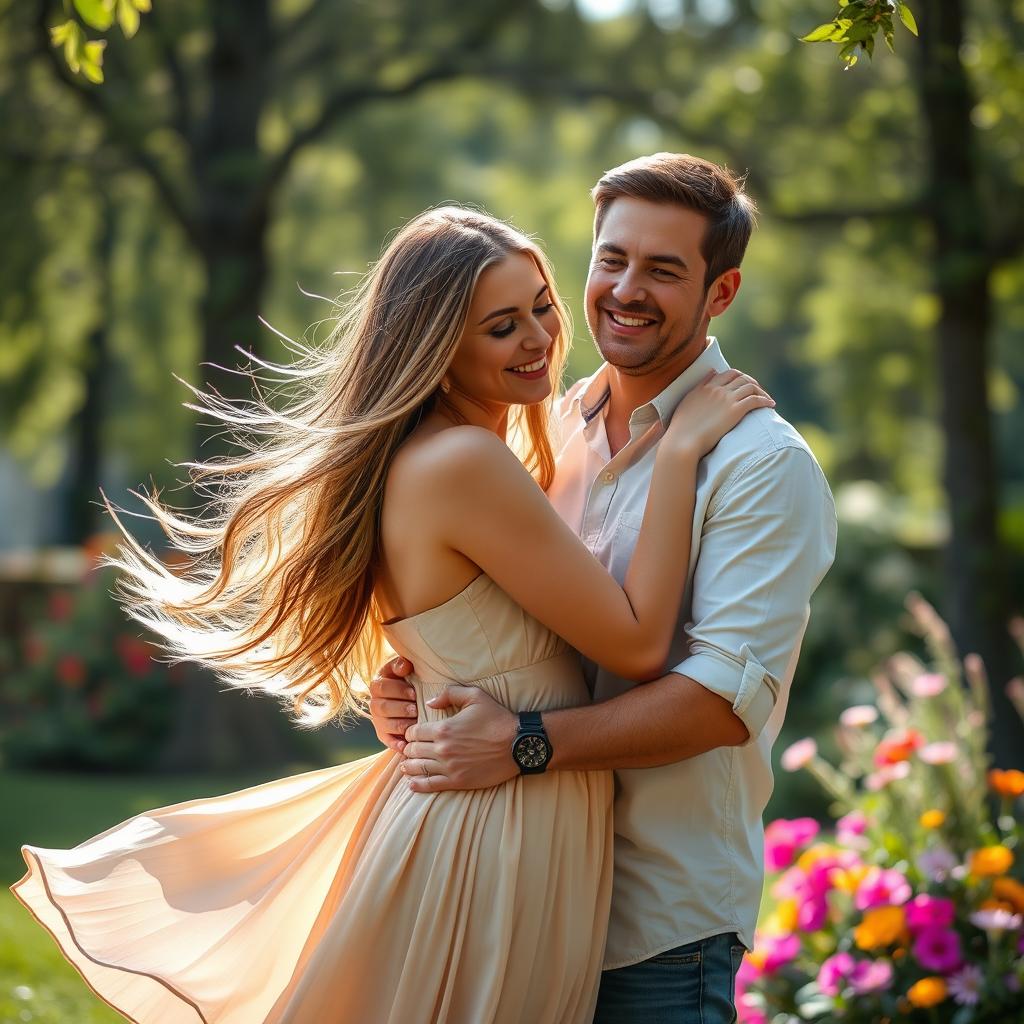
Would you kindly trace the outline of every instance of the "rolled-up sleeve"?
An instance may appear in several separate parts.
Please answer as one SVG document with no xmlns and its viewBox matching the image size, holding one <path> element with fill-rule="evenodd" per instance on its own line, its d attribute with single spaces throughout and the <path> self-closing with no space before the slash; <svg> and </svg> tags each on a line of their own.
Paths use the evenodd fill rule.
<svg viewBox="0 0 1024 1024">
<path fill-rule="evenodd" d="M 820 469 L 806 450 L 796 446 L 784 446 L 754 455 L 725 481 L 710 505 L 704 523 L 692 591 L 692 623 L 687 624 L 688 656 L 669 671 L 691 678 L 728 701 L 749 732 L 749 743 L 759 736 L 775 706 L 786 673 L 802 639 L 809 613 L 809 599 L 833 561 L 836 541 L 835 507 Z"/>
</svg>

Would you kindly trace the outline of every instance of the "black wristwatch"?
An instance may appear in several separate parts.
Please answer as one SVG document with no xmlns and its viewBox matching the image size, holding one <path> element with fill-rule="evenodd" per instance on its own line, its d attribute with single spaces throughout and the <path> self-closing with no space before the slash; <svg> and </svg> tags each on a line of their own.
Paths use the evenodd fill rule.
<svg viewBox="0 0 1024 1024">
<path fill-rule="evenodd" d="M 537 711 L 519 712 L 519 721 L 517 733 L 512 745 L 512 756 L 523 775 L 544 773 L 552 756 L 552 748 L 543 725 L 541 712 Z"/>
</svg>

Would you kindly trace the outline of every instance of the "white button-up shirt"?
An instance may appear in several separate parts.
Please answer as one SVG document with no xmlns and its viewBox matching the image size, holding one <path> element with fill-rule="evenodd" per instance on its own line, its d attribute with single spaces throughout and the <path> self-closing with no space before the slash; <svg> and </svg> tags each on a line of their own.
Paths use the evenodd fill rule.
<svg viewBox="0 0 1024 1024">
<path fill-rule="evenodd" d="M 614 887 L 605 965 L 607 970 L 635 963 L 677 946 L 733 930 L 751 948 L 763 883 L 763 812 L 774 784 L 769 755 L 781 725 L 809 612 L 809 599 L 833 561 L 837 526 L 833 499 L 821 470 L 801 435 L 770 408 L 750 412 L 699 464 L 687 585 L 666 671 L 687 676 L 728 700 L 751 734 L 744 746 L 719 748 L 691 759 L 661 767 L 616 771 Z M 553 505 L 621 584 L 640 530 L 660 437 L 680 399 L 710 371 L 728 369 L 717 342 L 711 338 L 702 355 L 651 402 L 635 410 L 630 420 L 630 440 L 612 459 L 604 426 L 607 366 L 574 386 L 561 401 L 556 420 L 562 438 L 555 479 L 548 493 Z M 608 699 L 636 685 L 588 662 L 584 664 L 596 700 Z"/>
</svg>

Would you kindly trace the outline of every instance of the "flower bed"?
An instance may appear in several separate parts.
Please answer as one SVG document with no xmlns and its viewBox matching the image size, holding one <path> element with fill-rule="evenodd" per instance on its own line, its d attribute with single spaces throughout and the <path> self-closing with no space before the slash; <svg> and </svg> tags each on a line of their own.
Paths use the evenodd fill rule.
<svg viewBox="0 0 1024 1024">
<path fill-rule="evenodd" d="M 934 664 L 930 668 L 908 655 L 897 656 L 876 680 L 878 703 L 847 708 L 840 718 L 838 740 L 843 759 L 838 769 L 821 757 L 813 739 L 801 740 L 782 753 L 783 769 L 809 771 L 833 798 L 838 821 L 826 837 L 814 819 L 775 820 L 766 827 L 766 867 L 773 908 L 763 921 L 737 980 L 740 1021 L 749 1024 L 794 1024 L 799 1021 L 842 1021 L 859 1024 L 919 1021 L 947 1024 L 1007 1024 L 1024 1020 L 1024 891 L 1019 802 L 1024 793 L 1024 772 L 988 770 L 987 689 L 980 660 L 969 657 L 960 665 L 945 625 L 922 598 L 913 597 L 908 604 L 924 635 Z M 1019 712 L 1024 706 L 1024 685 L 1016 680 L 1010 691 Z"/>
</svg>

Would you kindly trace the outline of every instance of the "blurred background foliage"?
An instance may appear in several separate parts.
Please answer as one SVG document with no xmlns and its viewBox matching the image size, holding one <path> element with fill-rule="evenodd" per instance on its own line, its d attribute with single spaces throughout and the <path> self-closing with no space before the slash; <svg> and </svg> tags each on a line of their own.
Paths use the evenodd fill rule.
<svg viewBox="0 0 1024 1024">
<path fill-rule="evenodd" d="M 132 670 L 133 629 L 103 604 L 108 584 L 88 569 L 96 534 L 109 528 L 96 505 L 100 484 L 116 500 L 143 479 L 174 492 L 184 473 L 173 464 L 218 445 L 181 405 L 188 395 L 171 374 L 236 395 L 245 380 L 210 368 L 245 362 L 235 347 L 284 360 L 283 344 L 259 317 L 287 336 L 323 336 L 335 297 L 355 281 L 396 226 L 425 207 L 451 200 L 479 205 L 535 235 L 548 250 L 577 322 L 569 378 L 587 374 L 599 363 L 581 311 L 593 209 L 587 191 L 607 167 L 662 149 L 695 152 L 743 172 L 762 212 L 735 305 L 713 328 L 731 362 L 755 374 L 811 443 L 835 490 L 842 523 L 837 563 L 818 594 L 789 712 L 789 736 L 827 731 L 883 658 L 913 643 L 902 601 L 916 587 L 949 615 L 962 648 L 986 655 L 997 703 L 996 743 L 1003 764 L 1024 758 L 1014 716 L 997 714 L 1003 683 L 1020 668 L 1005 637 L 1009 616 L 1024 603 L 1024 259 L 1024 2 L 1020 0 L 915 0 L 920 39 L 899 31 L 894 56 L 883 47 L 843 72 L 834 48 L 797 41 L 835 13 L 820 0 L 300 0 L 155 0 L 132 39 L 109 32 L 100 86 L 70 72 L 47 32 L 68 15 L 61 3 L 0 1 L 0 610 L 4 752 L 9 766 L 214 770 L 320 760 L 339 736 L 287 738 L 276 705 L 220 693 L 208 678 Z M 59 658 L 79 655 L 88 635 L 87 686 L 60 684 Z M 118 740 L 117 707 L 150 739 L 134 748 Z M 54 620 L 54 588 L 76 600 L 74 616 Z M 85 553 L 56 563 L 47 553 L 62 545 Z M 804 795 L 780 790 L 776 814 Z M 47 660 L 31 660 L 41 637 Z"/>
</svg>

